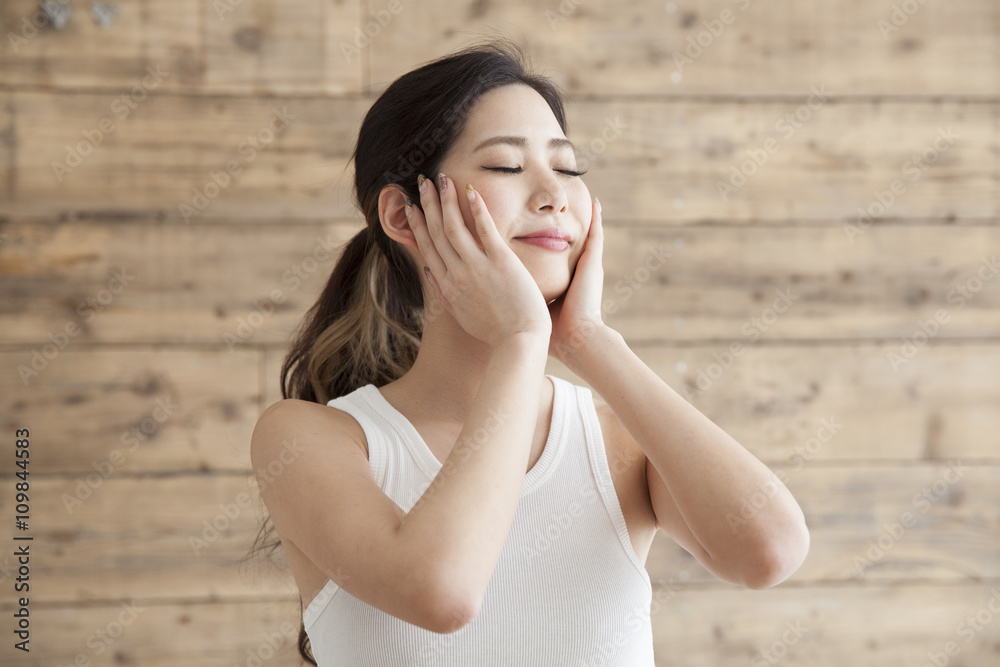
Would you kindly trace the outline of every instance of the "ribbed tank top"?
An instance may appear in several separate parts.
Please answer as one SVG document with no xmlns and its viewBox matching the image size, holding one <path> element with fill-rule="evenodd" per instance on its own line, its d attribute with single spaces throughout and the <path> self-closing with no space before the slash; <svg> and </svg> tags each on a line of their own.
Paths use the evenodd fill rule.
<svg viewBox="0 0 1000 667">
<path fill-rule="evenodd" d="M 652 589 L 649 576 L 633 549 L 613 483 L 591 390 L 548 374 L 554 385 L 552 425 L 540 458 L 525 477 L 512 526 L 486 590 L 479 613 L 470 623 L 454 633 L 440 634 L 403 621 L 352 596 L 331 580 L 302 612 L 303 622 L 319 667 L 466 667 L 597 666 L 654 667 L 650 614 Z M 327 403 L 354 416 L 365 432 L 374 480 L 387 496 L 408 513 L 442 467 L 411 423 L 371 383 Z"/>
</svg>

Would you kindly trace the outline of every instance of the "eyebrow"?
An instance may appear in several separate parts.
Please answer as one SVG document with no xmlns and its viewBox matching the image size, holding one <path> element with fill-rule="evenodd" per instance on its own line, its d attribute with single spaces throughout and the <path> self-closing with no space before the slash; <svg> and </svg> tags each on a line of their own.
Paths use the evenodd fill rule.
<svg viewBox="0 0 1000 667">
<path fill-rule="evenodd" d="M 486 147 L 497 144 L 508 144 L 522 149 L 527 147 L 527 139 L 522 136 L 517 136 L 501 135 L 487 139 L 478 144 L 472 151 L 475 152 Z M 565 147 L 569 147 L 575 151 L 575 145 L 569 140 L 565 138 L 551 138 L 548 143 L 549 148 L 553 150 Z"/>
</svg>

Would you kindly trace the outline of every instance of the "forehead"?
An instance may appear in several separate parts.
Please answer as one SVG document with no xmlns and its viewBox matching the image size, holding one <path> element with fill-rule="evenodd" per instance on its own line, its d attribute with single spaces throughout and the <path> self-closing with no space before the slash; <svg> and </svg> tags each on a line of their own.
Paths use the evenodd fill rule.
<svg viewBox="0 0 1000 667">
<path fill-rule="evenodd" d="M 565 136 L 546 100 L 531 87 L 523 84 L 510 84 L 493 89 L 478 98 L 469 115 L 464 132 L 458 143 L 469 151 L 483 140 L 496 135 L 526 136 L 530 145 L 547 143 L 550 138 Z"/>
</svg>

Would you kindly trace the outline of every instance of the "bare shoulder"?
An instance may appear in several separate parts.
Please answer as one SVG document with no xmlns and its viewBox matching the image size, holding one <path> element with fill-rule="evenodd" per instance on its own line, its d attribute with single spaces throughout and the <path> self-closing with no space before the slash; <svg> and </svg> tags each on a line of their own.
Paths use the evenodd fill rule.
<svg viewBox="0 0 1000 667">
<path fill-rule="evenodd" d="M 326 405 L 299 399 L 290 398 L 280 400 L 267 407 L 260 415 L 254 428 L 251 440 L 251 459 L 255 451 L 259 454 L 265 454 L 265 448 L 271 453 L 277 448 L 287 444 L 299 435 L 306 437 L 321 433 L 336 436 L 333 440 L 339 443 L 353 443 L 364 451 L 367 458 L 367 444 L 363 429 L 353 417 L 344 411 Z"/>
</svg>

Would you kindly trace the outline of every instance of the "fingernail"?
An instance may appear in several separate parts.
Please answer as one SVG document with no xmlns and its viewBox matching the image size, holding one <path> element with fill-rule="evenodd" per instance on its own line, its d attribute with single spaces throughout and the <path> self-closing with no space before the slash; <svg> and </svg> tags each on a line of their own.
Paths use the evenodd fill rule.
<svg viewBox="0 0 1000 667">
<path fill-rule="evenodd" d="M 418 175 L 417 183 L 418 185 L 418 190 L 422 191 L 424 182 L 427 180 L 425 176 L 422 173 Z"/>
<path fill-rule="evenodd" d="M 447 185 L 447 178 L 443 172 L 438 175 L 438 186 L 440 191 L 442 192 L 446 189 Z"/>
<path fill-rule="evenodd" d="M 408 219 L 412 216 L 412 202 L 410 198 L 406 198 L 406 205 L 404 209 L 406 215 Z"/>
<path fill-rule="evenodd" d="M 470 183 L 466 185 L 467 195 L 470 202 L 475 202 L 475 193 L 472 185 Z"/>
<path fill-rule="evenodd" d="M 596 196 L 595 198 L 595 202 L 599 211 L 603 210 L 602 209 L 601 204 L 598 198 Z"/>
</svg>

